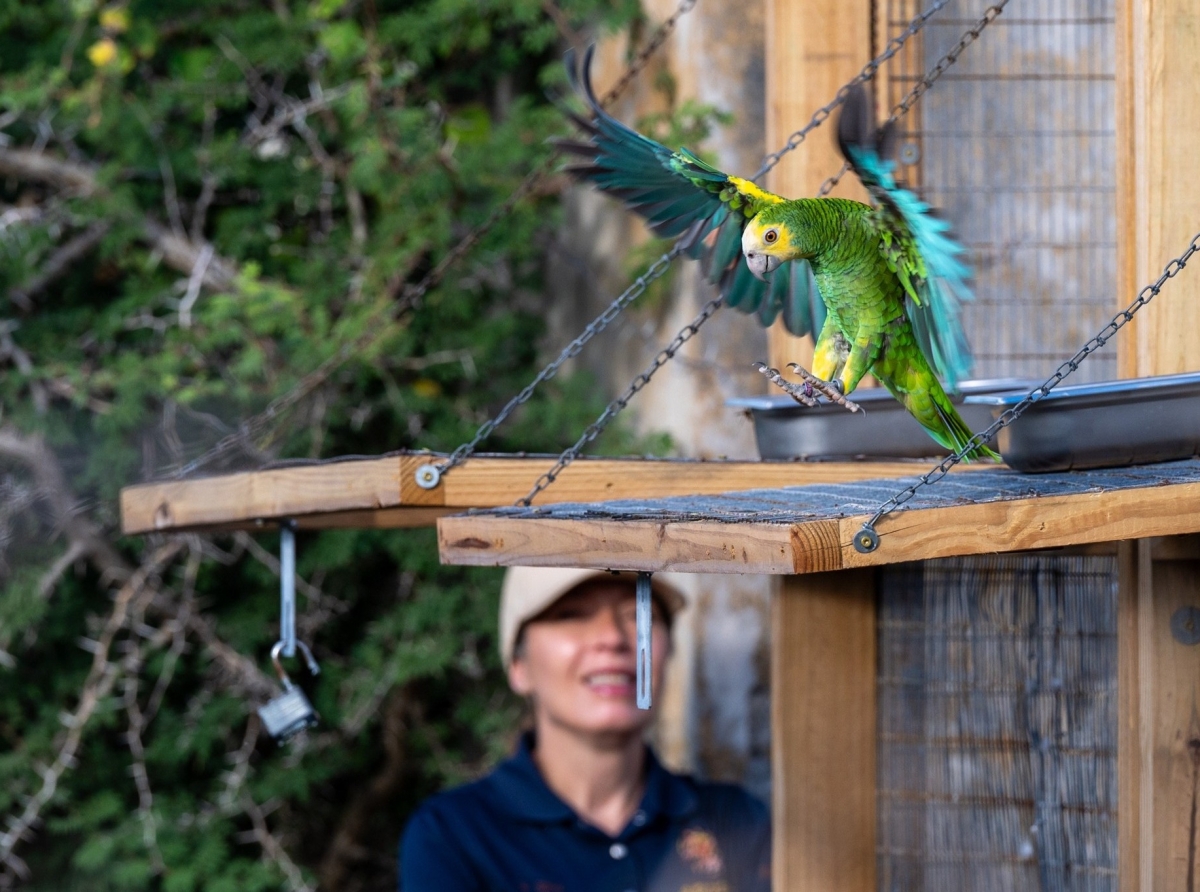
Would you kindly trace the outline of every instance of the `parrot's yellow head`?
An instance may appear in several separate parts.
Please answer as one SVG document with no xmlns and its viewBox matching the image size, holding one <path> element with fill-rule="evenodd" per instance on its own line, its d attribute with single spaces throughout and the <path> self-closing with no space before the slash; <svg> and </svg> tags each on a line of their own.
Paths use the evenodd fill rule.
<svg viewBox="0 0 1200 892">
<path fill-rule="evenodd" d="M 747 223 L 742 235 L 742 248 L 748 267 L 755 276 L 761 280 L 784 262 L 799 256 L 793 245 L 790 231 L 787 224 L 764 211 L 758 214 Z"/>
</svg>

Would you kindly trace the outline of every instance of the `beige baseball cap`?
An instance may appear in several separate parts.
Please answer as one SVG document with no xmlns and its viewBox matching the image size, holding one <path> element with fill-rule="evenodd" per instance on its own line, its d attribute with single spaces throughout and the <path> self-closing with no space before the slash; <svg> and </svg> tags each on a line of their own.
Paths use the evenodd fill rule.
<svg viewBox="0 0 1200 892">
<path fill-rule="evenodd" d="M 510 567 L 505 575 L 502 587 L 499 621 L 500 646 L 503 664 L 506 668 L 510 665 L 518 636 L 524 624 L 541 613 L 561 597 L 583 583 L 593 579 L 626 579 L 635 584 L 637 573 L 625 571 L 615 573 L 603 570 L 575 568 L 539 567 Z M 672 618 L 685 605 L 685 599 L 671 578 L 677 574 L 657 573 L 651 577 L 652 590 Z"/>
</svg>

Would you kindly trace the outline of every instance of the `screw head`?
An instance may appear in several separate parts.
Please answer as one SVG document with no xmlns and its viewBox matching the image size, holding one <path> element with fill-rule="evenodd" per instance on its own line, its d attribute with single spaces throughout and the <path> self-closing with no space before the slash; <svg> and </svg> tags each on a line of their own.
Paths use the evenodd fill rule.
<svg viewBox="0 0 1200 892">
<path fill-rule="evenodd" d="M 423 489 L 432 489 L 437 487 L 440 481 L 440 471 L 436 465 L 430 464 L 426 464 L 417 468 L 414 475 L 416 484 Z"/>
<path fill-rule="evenodd" d="M 879 537 L 875 530 L 867 525 L 865 525 L 855 534 L 853 542 L 855 549 L 860 553 L 867 554 L 877 550 L 879 543 Z"/>
</svg>

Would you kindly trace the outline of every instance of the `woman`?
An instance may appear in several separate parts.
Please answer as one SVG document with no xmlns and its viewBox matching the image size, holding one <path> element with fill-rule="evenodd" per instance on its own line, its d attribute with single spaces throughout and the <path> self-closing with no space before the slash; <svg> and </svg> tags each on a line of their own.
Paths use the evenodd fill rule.
<svg viewBox="0 0 1200 892">
<path fill-rule="evenodd" d="M 770 889 L 770 831 L 766 808 L 737 786 L 702 782 L 666 771 L 643 740 L 655 712 L 638 710 L 635 701 L 635 575 L 571 569 L 512 568 L 504 581 L 500 615 L 500 645 L 511 688 L 531 702 L 534 729 L 523 737 L 516 754 L 479 781 L 439 794 L 424 802 L 408 824 L 401 847 L 401 890 L 411 892 L 628 892 L 632 890 L 715 892 Z M 654 579 L 652 691 L 661 691 L 663 668 L 670 649 L 670 625 L 684 600 L 673 587 Z"/>
</svg>

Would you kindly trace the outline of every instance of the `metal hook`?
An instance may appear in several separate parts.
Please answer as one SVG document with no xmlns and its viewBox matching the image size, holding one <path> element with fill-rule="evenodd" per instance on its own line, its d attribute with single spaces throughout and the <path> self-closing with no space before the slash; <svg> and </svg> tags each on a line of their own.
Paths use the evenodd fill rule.
<svg viewBox="0 0 1200 892">
<path fill-rule="evenodd" d="M 270 656 L 277 673 L 286 686 L 290 685 L 290 681 L 281 663 L 280 657 L 285 648 L 285 643 L 281 639 L 272 648 Z M 315 676 L 320 673 L 320 668 L 308 646 L 301 641 L 294 642 L 301 650 L 311 674 Z"/>
<path fill-rule="evenodd" d="M 636 584 L 636 622 L 637 626 L 636 681 L 637 707 L 642 710 L 650 710 L 652 703 L 651 679 L 652 675 L 652 625 L 651 574 L 646 572 L 638 572 Z"/>
</svg>

